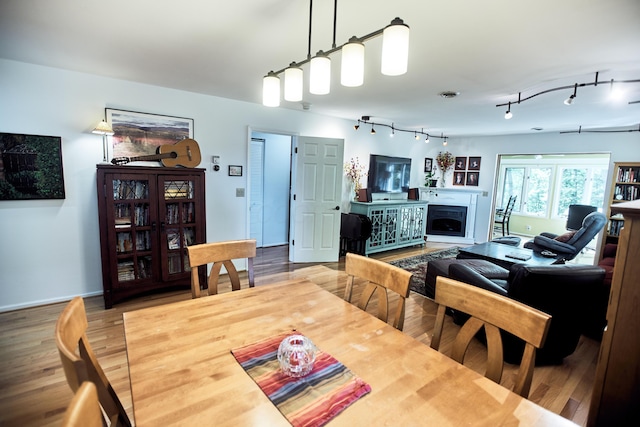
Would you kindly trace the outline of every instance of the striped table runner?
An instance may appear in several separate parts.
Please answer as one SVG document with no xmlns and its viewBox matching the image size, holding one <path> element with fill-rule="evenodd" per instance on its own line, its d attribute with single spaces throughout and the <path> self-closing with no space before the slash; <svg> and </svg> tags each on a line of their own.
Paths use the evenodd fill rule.
<svg viewBox="0 0 640 427">
<path fill-rule="evenodd" d="M 283 374 L 280 370 L 277 355 L 278 347 L 284 338 L 295 332 L 280 335 L 243 347 L 231 351 L 238 362 L 293 426 L 323 426 L 358 399 L 371 391 L 371 387 L 334 358 L 325 352 L 318 350 L 313 369 L 308 375 L 301 378 L 292 378 Z"/>
</svg>

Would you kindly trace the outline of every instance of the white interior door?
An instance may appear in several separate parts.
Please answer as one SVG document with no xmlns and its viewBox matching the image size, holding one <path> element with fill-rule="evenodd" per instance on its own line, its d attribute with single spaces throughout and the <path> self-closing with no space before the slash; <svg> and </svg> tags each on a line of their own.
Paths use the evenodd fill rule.
<svg viewBox="0 0 640 427">
<path fill-rule="evenodd" d="M 293 221 L 291 225 L 290 260 L 294 262 L 336 262 L 339 257 L 339 238 L 341 215 L 341 199 L 344 140 L 312 137 L 298 137 L 294 163 L 295 183 L 294 193 L 292 197 L 291 209 Z"/>
</svg>

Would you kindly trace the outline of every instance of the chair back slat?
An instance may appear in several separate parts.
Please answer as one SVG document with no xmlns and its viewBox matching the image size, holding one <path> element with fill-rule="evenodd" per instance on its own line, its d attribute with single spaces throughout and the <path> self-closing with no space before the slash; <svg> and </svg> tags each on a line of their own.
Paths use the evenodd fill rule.
<svg viewBox="0 0 640 427">
<path fill-rule="evenodd" d="M 412 274 L 407 271 L 387 263 L 352 253 L 346 253 L 345 270 L 349 276 L 345 293 L 345 300 L 351 302 L 353 287 L 356 276 L 367 281 L 358 303 L 359 308 L 366 310 L 373 294 L 377 294 L 378 318 L 386 322 L 388 321 L 389 306 L 387 289 L 399 295 L 399 299 L 392 325 L 402 331 L 405 314 L 405 303 L 409 293 L 409 286 Z"/>
<path fill-rule="evenodd" d="M 212 266 L 207 281 L 209 295 L 217 294 L 219 277 L 222 265 L 226 269 L 233 290 L 240 290 L 240 280 L 236 267 L 231 260 L 245 258 L 247 261 L 247 266 L 249 287 L 255 287 L 254 277 L 253 260 L 256 255 L 256 239 L 249 239 L 247 240 L 242 240 L 207 243 L 189 246 L 187 248 L 191 270 L 192 297 L 196 298 L 201 296 L 200 286 L 198 274 L 198 268 L 212 263 Z"/>
<path fill-rule="evenodd" d="M 453 345 L 452 358 L 462 364 L 464 356 L 471 340 L 482 327 L 484 327 L 487 340 L 488 361 L 485 376 L 496 382 L 500 382 L 504 365 L 502 340 L 500 330 L 508 332 L 525 341 L 525 349 L 513 391 L 524 397 L 528 397 L 535 364 L 535 350 L 543 345 L 549 328 L 551 316 L 519 302 L 486 290 L 441 276 L 437 278 L 435 300 L 439 304 L 431 347 L 438 350 L 440 345 L 446 308 L 450 308 L 467 314 L 471 316 L 459 331 Z"/>
</svg>

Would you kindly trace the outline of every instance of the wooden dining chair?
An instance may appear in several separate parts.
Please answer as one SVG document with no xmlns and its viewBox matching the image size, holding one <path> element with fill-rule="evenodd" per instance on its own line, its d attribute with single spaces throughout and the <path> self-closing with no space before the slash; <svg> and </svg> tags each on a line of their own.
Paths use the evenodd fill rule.
<svg viewBox="0 0 640 427">
<path fill-rule="evenodd" d="M 68 303 L 59 317 L 55 329 L 55 338 L 66 379 L 73 392 L 77 393 L 82 383 L 86 381 L 92 382 L 96 388 L 100 404 L 111 426 L 131 426 L 131 422 L 121 402 L 99 363 L 96 356 L 87 339 L 86 332 L 88 325 L 84 302 L 81 297 L 77 297 Z"/>
<path fill-rule="evenodd" d="M 103 427 L 103 418 L 95 385 L 92 382 L 86 381 L 81 384 L 70 403 L 66 411 L 62 424 L 63 427 Z"/>
<path fill-rule="evenodd" d="M 400 268 L 384 262 L 352 253 L 347 253 L 345 268 L 348 278 L 344 299 L 351 303 L 354 283 L 358 277 L 367 281 L 357 306 L 365 311 L 375 291 L 378 301 L 378 318 L 386 322 L 388 321 L 389 302 L 387 290 L 391 290 L 399 295 L 399 299 L 392 325 L 399 330 L 403 329 L 405 314 L 405 305 L 406 299 L 409 295 L 409 286 L 412 274 Z"/>
<path fill-rule="evenodd" d="M 229 277 L 232 287 L 232 291 L 240 290 L 240 280 L 236 269 L 232 261 L 234 259 L 246 258 L 248 262 L 247 270 L 248 274 L 249 287 L 255 287 L 254 277 L 253 260 L 256 255 L 256 239 L 228 241 L 187 246 L 190 268 L 191 266 L 191 276 L 192 298 L 199 298 L 201 294 L 198 271 L 199 267 L 211 263 L 213 264 L 207 280 L 209 295 L 217 294 L 218 284 L 221 268 L 224 265 Z"/>
<path fill-rule="evenodd" d="M 438 305 L 431 347 L 438 350 L 441 341 L 446 309 L 449 308 L 466 313 L 471 316 L 461 328 L 457 335 L 453 344 L 451 358 L 462 364 L 469 344 L 476 334 L 484 326 L 487 344 L 487 365 L 485 376 L 498 384 L 501 381 L 504 363 L 501 330 L 511 333 L 525 341 L 525 347 L 513 391 L 527 399 L 530 390 L 535 362 L 536 350 L 544 344 L 551 320 L 551 316 L 512 299 L 500 295 L 459 281 L 439 276 L 436 283 L 435 301 Z"/>
</svg>

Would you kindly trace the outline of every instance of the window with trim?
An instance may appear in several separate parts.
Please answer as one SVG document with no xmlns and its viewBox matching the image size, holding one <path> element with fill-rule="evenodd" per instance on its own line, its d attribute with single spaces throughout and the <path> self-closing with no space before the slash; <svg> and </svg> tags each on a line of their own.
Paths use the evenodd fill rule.
<svg viewBox="0 0 640 427">
<path fill-rule="evenodd" d="M 550 218 L 566 217 L 570 204 L 581 204 L 602 207 L 604 203 L 605 188 L 608 174 L 609 160 L 608 154 L 586 155 L 564 156 L 501 156 L 500 171 L 496 206 L 504 208 L 511 194 L 518 197 L 513 212 L 522 215 Z"/>
</svg>

